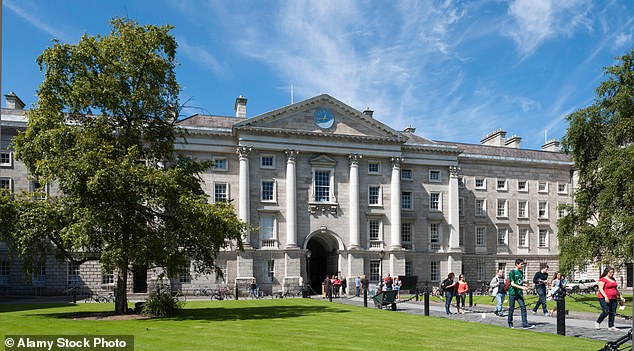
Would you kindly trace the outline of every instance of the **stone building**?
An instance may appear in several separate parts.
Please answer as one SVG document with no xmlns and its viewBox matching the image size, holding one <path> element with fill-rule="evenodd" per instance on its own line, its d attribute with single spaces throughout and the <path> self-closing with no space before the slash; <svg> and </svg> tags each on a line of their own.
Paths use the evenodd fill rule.
<svg viewBox="0 0 634 351">
<path fill-rule="evenodd" d="M 519 136 L 506 137 L 506 132 L 498 130 L 486 136 L 479 145 L 430 140 L 417 135 L 413 128 L 397 131 L 373 118 L 373 110 L 359 111 L 326 94 L 246 119 L 247 98 L 239 97 L 235 103 L 236 116 L 193 115 L 178 122 L 188 135 L 176 145 L 179 151 L 200 159 L 213 160 L 215 165 L 201 176 L 211 202 L 232 200 L 240 218 L 258 228 L 246 234 L 244 251 L 238 252 L 231 245 L 219 254 L 218 261 L 225 278 L 189 274 L 189 267 L 183 267 L 180 277 L 173 277 L 173 282 L 186 291 L 218 284 L 245 284 L 256 278 L 262 289 L 269 293 L 306 283 L 319 292 L 326 273 L 346 276 L 350 285 L 356 276 L 366 273 L 373 283 L 388 272 L 422 284 L 436 285 L 448 272 L 463 273 L 472 284 L 488 282 L 498 268 L 511 269 L 516 256 L 526 259 L 528 275 L 534 273 L 542 262 L 548 262 L 552 269 L 557 269 L 557 218 L 562 215 L 557 205 L 572 202 L 572 161 L 559 151 L 557 141 L 551 141 L 538 150 L 521 149 Z M 30 182 L 24 166 L 15 160 L 8 146 L 11 139 L 25 124 L 23 105 L 17 96 L 9 93 L 0 123 L 0 185 L 15 191 L 28 190 L 41 185 Z M 112 275 L 99 270 L 97 262 L 75 267 L 50 259 L 39 283 L 46 293 L 53 293 L 78 280 L 94 289 L 112 283 Z M 28 291 L 36 280 L 27 284 L 5 247 L 0 247 L 0 285 L 8 289 Z M 135 272 L 132 283 L 134 291 L 143 291 L 157 273 L 141 269 Z"/>
</svg>

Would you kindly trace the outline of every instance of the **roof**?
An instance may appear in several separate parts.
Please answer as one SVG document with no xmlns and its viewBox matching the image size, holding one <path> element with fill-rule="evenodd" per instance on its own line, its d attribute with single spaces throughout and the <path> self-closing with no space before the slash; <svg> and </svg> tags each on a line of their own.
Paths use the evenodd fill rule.
<svg viewBox="0 0 634 351">
<path fill-rule="evenodd" d="M 178 121 L 177 123 L 182 126 L 200 127 L 213 128 L 231 128 L 235 124 L 246 120 L 246 118 L 238 117 L 221 116 L 209 115 L 204 115 L 196 114 L 191 116 L 184 119 Z"/>
<path fill-rule="evenodd" d="M 498 158 L 522 160 L 538 160 L 546 162 L 561 163 L 572 163 L 572 159 L 570 155 L 560 152 L 555 152 L 507 147 L 503 146 L 496 146 L 440 141 L 435 141 L 436 143 L 455 146 L 464 151 L 459 157 L 474 157 L 478 156 L 481 158 Z"/>
</svg>

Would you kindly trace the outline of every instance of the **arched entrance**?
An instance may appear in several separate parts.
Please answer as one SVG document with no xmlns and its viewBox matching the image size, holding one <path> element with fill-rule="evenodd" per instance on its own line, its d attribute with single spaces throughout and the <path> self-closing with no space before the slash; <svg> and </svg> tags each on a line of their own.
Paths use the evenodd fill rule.
<svg viewBox="0 0 634 351">
<path fill-rule="evenodd" d="M 327 233 L 319 233 L 310 236 L 306 245 L 307 252 L 307 266 L 309 283 L 314 293 L 322 293 L 322 283 L 327 275 L 337 274 L 339 267 L 339 245 L 338 241 L 334 236 Z"/>
</svg>

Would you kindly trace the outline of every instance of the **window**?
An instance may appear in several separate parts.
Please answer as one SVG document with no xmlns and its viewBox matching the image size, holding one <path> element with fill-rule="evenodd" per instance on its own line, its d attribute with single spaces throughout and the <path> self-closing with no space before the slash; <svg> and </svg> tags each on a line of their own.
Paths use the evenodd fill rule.
<svg viewBox="0 0 634 351">
<path fill-rule="evenodd" d="M 440 182 L 441 180 L 441 174 L 439 170 L 430 170 L 429 173 L 429 181 L 432 182 Z"/>
<path fill-rule="evenodd" d="M 528 243 L 529 229 L 527 228 L 520 228 L 518 231 L 518 247 L 528 247 Z"/>
<path fill-rule="evenodd" d="M 368 173 L 371 174 L 380 174 L 380 163 L 376 161 L 369 161 L 368 166 Z"/>
<path fill-rule="evenodd" d="M 178 279 L 180 283 L 191 283 L 190 265 L 188 262 L 187 264 L 179 265 L 178 270 Z"/>
<path fill-rule="evenodd" d="M 498 228 L 497 235 L 497 245 L 500 246 L 506 246 L 508 242 L 507 240 L 508 234 L 508 228 Z"/>
<path fill-rule="evenodd" d="M 525 180 L 518 180 L 518 191 L 521 192 L 527 192 L 528 190 L 528 182 Z"/>
<path fill-rule="evenodd" d="M 0 256 L 0 285 L 7 285 L 9 284 L 10 264 L 10 263 L 7 256 Z"/>
<path fill-rule="evenodd" d="M 497 179 L 497 190 L 500 191 L 506 191 L 507 189 L 507 180 L 505 179 Z"/>
<path fill-rule="evenodd" d="M 45 262 L 39 262 L 34 268 L 32 274 L 32 282 L 33 286 L 38 287 L 42 287 L 46 285 L 46 266 Z"/>
<path fill-rule="evenodd" d="M 276 247 L 276 221 L 274 215 L 262 215 L 260 218 L 260 229 L 261 247 Z"/>
<path fill-rule="evenodd" d="M 4 193 L 5 191 L 10 192 L 12 191 L 12 179 L 10 178 L 0 178 L 0 193 Z"/>
<path fill-rule="evenodd" d="M 12 153 L 8 151 L 0 151 L 0 167 L 11 167 L 12 165 Z"/>
<path fill-rule="evenodd" d="M 475 178 L 475 189 L 481 190 L 485 190 L 486 188 L 486 182 L 484 178 Z"/>
<path fill-rule="evenodd" d="M 486 200 L 484 199 L 476 199 L 475 202 L 475 216 L 486 216 Z"/>
<path fill-rule="evenodd" d="M 430 232 L 430 242 L 433 244 L 440 243 L 440 227 L 439 223 L 431 223 L 429 224 Z"/>
<path fill-rule="evenodd" d="M 226 183 L 215 183 L 214 186 L 214 200 L 216 203 L 219 202 L 224 202 L 228 201 L 228 184 Z"/>
<path fill-rule="evenodd" d="M 412 209 L 412 193 L 410 192 L 402 192 L 401 195 L 401 208 L 404 209 L 408 209 L 406 210 Z"/>
<path fill-rule="evenodd" d="M 404 180 L 412 180 L 412 170 L 410 169 L 401 169 L 401 179 Z"/>
<path fill-rule="evenodd" d="M 539 201 L 538 208 L 538 218 L 543 219 L 547 219 L 548 217 L 548 202 L 546 201 Z"/>
<path fill-rule="evenodd" d="M 368 204 L 378 206 L 382 204 L 382 198 L 381 187 L 378 185 L 370 185 L 368 188 Z"/>
<path fill-rule="evenodd" d="M 477 281 L 485 281 L 488 277 L 486 273 L 486 265 L 483 263 L 481 262 L 477 264 L 477 275 L 476 277 Z"/>
<path fill-rule="evenodd" d="M 75 286 L 79 284 L 80 282 L 80 265 L 75 263 L 69 262 L 67 264 L 67 281 L 69 286 Z"/>
<path fill-rule="evenodd" d="M 540 181 L 538 184 L 538 192 L 543 193 L 544 193 L 548 192 L 548 182 L 544 181 Z"/>
<path fill-rule="evenodd" d="M 497 217 L 507 217 L 507 200 L 505 199 L 498 199 L 497 202 Z"/>
<path fill-rule="evenodd" d="M 548 247 L 548 230 L 546 229 L 539 229 L 538 244 L 539 247 Z"/>
<path fill-rule="evenodd" d="M 267 169 L 271 169 L 275 168 L 275 159 L 274 155 L 261 155 L 260 160 L 260 167 L 263 168 Z"/>
<path fill-rule="evenodd" d="M 266 282 L 270 283 L 274 282 L 275 272 L 275 261 L 273 260 L 267 260 L 266 263 Z"/>
<path fill-rule="evenodd" d="M 30 190 L 33 195 L 33 199 L 36 200 L 45 200 L 47 199 L 48 191 L 48 185 L 42 186 L 39 182 L 35 181 L 31 181 L 30 184 Z"/>
<path fill-rule="evenodd" d="M 485 227 L 476 227 L 476 246 L 478 247 L 482 247 L 486 246 L 486 232 Z"/>
<path fill-rule="evenodd" d="M 458 206 L 459 215 L 462 216 L 464 215 L 464 198 L 460 197 L 459 199 Z"/>
<path fill-rule="evenodd" d="M 558 194 L 567 194 L 567 184 L 565 183 L 558 183 Z"/>
<path fill-rule="evenodd" d="M 402 243 L 411 245 L 412 237 L 412 223 L 401 223 L 401 239 Z"/>
<path fill-rule="evenodd" d="M 528 216 L 528 201 L 524 200 L 520 200 L 519 202 L 518 200 L 518 218 L 527 218 Z"/>
<path fill-rule="evenodd" d="M 434 192 L 430 193 L 430 210 L 435 211 L 440 211 L 441 209 L 441 194 L 439 193 Z"/>
<path fill-rule="evenodd" d="M 276 200 L 276 185 L 275 181 L 271 180 L 263 180 L 261 183 L 261 201 L 266 202 L 275 202 Z"/>
<path fill-rule="evenodd" d="M 413 263 L 410 261 L 406 261 L 405 264 L 405 276 L 413 276 Z"/>
<path fill-rule="evenodd" d="M 228 169 L 228 163 L 227 158 L 216 157 L 214 158 L 213 159 L 213 166 L 214 170 L 225 171 L 229 170 Z"/>
<path fill-rule="evenodd" d="M 220 274 L 216 273 L 216 275 L 215 279 L 217 284 L 224 284 L 227 276 L 227 264 L 228 263 L 224 262 L 218 265 L 222 274 Z"/>
<path fill-rule="evenodd" d="M 370 272 L 369 276 L 369 280 L 373 282 L 378 282 L 380 279 L 380 260 L 370 260 L 370 267 L 369 272 Z"/>
<path fill-rule="evenodd" d="M 566 216 L 567 214 L 567 210 L 562 206 L 566 206 L 564 205 L 559 205 L 558 210 L 558 218 L 562 218 Z"/>
<path fill-rule="evenodd" d="M 314 180 L 315 196 L 314 201 L 319 202 L 330 202 L 331 182 L 331 172 L 328 170 L 314 170 Z"/>
<path fill-rule="evenodd" d="M 433 281 L 439 281 L 440 279 L 440 262 L 438 261 L 434 261 L 430 262 L 430 280 Z"/>
<path fill-rule="evenodd" d="M 114 275 L 112 271 L 106 271 L 102 269 L 102 284 L 114 284 Z"/>
<path fill-rule="evenodd" d="M 382 248 L 382 221 L 377 218 L 368 220 L 368 233 L 370 245 L 370 248 Z"/>
</svg>

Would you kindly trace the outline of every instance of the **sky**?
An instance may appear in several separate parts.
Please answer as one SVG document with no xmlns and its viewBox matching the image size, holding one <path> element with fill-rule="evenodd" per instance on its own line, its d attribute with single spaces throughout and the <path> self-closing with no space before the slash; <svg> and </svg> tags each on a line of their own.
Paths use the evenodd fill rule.
<svg viewBox="0 0 634 351">
<path fill-rule="evenodd" d="M 63 43 L 76 44 L 82 35 L 107 35 L 110 31 L 109 18 L 128 17 L 142 24 L 171 25 L 177 42 L 177 79 L 182 88 L 181 101 L 187 101 L 186 116 L 197 113 L 232 116 L 235 98 L 241 95 L 247 98 L 247 118 L 325 93 L 361 111 L 368 107 L 373 110 L 375 118 L 397 130 L 413 125 L 417 134 L 435 140 L 477 143 L 489 132 L 502 128 L 510 135 L 522 136 L 522 148 L 539 149 L 546 139 L 561 139 L 567 128 L 566 116 L 593 103 L 597 86 L 605 79 L 604 68 L 616 64 L 618 58 L 634 48 L 634 0 L 546 0 L 400 1 L 358 0 L 224 1 L 202 0 L 91 0 L 0 0 L 2 4 L 2 93 L 15 92 L 29 107 L 37 101 L 37 89 L 43 79 L 35 58 L 57 38 Z"/>
</svg>

